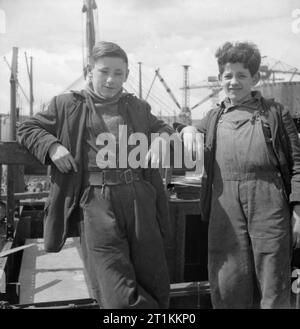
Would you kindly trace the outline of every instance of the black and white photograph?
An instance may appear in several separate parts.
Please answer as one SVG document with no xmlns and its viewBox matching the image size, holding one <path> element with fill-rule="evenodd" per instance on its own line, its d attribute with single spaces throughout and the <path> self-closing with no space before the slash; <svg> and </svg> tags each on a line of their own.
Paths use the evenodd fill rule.
<svg viewBox="0 0 300 329">
<path fill-rule="evenodd" d="M 100 309 L 98 326 L 158 326 L 167 325 L 200 326 L 201 310 L 208 310 L 213 317 L 213 310 L 246 309 L 300 309 L 300 0 L 0 0 L 0 309 Z"/>
</svg>

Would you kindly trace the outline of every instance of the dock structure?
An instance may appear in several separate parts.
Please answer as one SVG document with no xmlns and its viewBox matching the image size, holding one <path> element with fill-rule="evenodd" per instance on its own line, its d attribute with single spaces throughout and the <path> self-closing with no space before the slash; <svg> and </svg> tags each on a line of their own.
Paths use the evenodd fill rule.
<svg viewBox="0 0 300 329">
<path fill-rule="evenodd" d="M 35 245 L 24 250 L 22 260 L 19 279 L 20 285 L 20 304 L 25 304 L 73 300 L 77 300 L 91 298 L 90 284 L 84 268 L 80 246 L 79 238 L 68 238 L 62 250 L 58 253 L 46 253 L 43 246 L 44 242 L 43 239 L 27 239 L 25 244 L 30 244 L 35 243 Z"/>
<path fill-rule="evenodd" d="M 10 257 L 4 257 L 1 266 L 3 270 L 3 287 L 13 287 L 16 292 L 5 291 L 5 296 L 13 307 L 23 308 L 32 307 L 36 308 L 47 307 L 57 308 L 61 307 L 69 308 L 73 305 L 78 308 L 92 308 L 99 307 L 93 300 L 89 281 L 84 268 L 80 245 L 79 237 L 68 238 L 62 250 L 58 253 L 47 253 L 44 249 L 44 242 L 42 238 L 43 206 L 48 193 L 44 192 L 16 192 L 14 188 L 7 189 L 7 193 L 2 195 L 0 199 L 6 202 L 7 207 L 14 210 L 14 221 L 12 239 L 4 227 L 3 233 L 5 241 L 5 249 L 10 251 Z M 186 263 L 185 256 L 186 242 L 185 233 L 188 222 L 187 215 L 191 214 L 195 216 L 199 216 L 199 200 L 179 200 L 169 199 L 172 231 L 170 245 L 167 251 L 167 260 L 170 274 L 171 286 L 170 296 L 172 308 L 189 306 L 195 308 L 202 307 L 208 293 L 206 282 L 194 283 L 198 278 L 192 276 L 186 277 L 185 273 Z M 0 142 L 0 164 L 15 165 L 40 165 L 31 154 L 15 141 Z M 203 268 L 189 258 L 189 269 Z M 15 251 L 25 244 L 25 248 L 22 255 Z M 183 285 L 181 283 L 187 280 L 190 282 Z M 199 278 L 205 281 L 207 277 Z M 169 177 L 168 182 L 172 175 L 165 175 Z M 21 260 L 20 268 L 18 260 Z M 13 194 L 13 198 L 8 197 Z"/>
</svg>

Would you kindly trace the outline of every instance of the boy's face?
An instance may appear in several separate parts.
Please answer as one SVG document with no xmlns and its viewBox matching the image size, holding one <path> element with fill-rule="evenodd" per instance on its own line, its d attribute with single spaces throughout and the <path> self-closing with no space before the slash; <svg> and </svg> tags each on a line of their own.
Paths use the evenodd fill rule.
<svg viewBox="0 0 300 329">
<path fill-rule="evenodd" d="M 110 98 L 116 95 L 122 88 L 123 84 L 127 79 L 129 71 L 126 62 L 122 58 L 116 57 L 102 57 L 97 60 L 91 72 L 92 76 L 92 81 L 94 89 L 100 95 L 105 98 Z"/>
<path fill-rule="evenodd" d="M 250 96 L 252 88 L 259 80 L 259 72 L 252 76 L 248 68 L 247 70 L 242 63 L 227 63 L 224 67 L 224 72 L 219 77 L 222 87 L 225 92 L 226 96 L 234 103 L 238 103 Z"/>
</svg>

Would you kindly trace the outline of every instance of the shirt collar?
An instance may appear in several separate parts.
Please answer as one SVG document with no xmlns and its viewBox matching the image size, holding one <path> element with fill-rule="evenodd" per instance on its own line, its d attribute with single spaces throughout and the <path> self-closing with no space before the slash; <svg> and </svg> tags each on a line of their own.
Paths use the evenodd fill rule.
<svg viewBox="0 0 300 329">
<path fill-rule="evenodd" d="M 227 97 L 219 104 L 218 105 L 222 108 L 224 113 L 225 113 L 229 110 L 238 106 L 245 106 L 250 108 L 252 105 L 256 104 L 261 101 L 262 96 L 260 91 L 256 90 L 255 91 L 251 91 L 251 94 L 242 102 L 238 104 L 234 105 L 232 105 L 229 98 Z"/>
</svg>

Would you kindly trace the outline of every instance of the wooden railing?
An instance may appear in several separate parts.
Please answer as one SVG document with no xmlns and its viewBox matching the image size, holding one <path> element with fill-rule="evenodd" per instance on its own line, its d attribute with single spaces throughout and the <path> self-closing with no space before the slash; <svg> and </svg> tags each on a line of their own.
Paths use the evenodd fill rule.
<svg viewBox="0 0 300 329">
<path fill-rule="evenodd" d="M 32 192 L 16 191 L 16 188 L 15 184 L 18 179 L 24 180 L 24 177 L 20 177 L 20 173 L 18 170 L 18 166 L 41 166 L 40 162 L 33 157 L 25 148 L 15 141 L 11 142 L 0 142 L 0 165 L 7 165 L 7 172 L 6 191 L 7 191 L 6 195 L 1 195 L 0 200 L 6 201 L 7 233 L 7 238 L 11 238 L 14 230 L 14 218 L 16 202 L 18 200 L 32 198 L 41 198 L 47 196 L 48 192 L 40 192 L 34 193 Z M 0 177 L 0 183 L 2 187 L 2 177 Z"/>
<path fill-rule="evenodd" d="M 6 201 L 7 227 L 7 238 L 11 238 L 14 230 L 14 224 L 15 202 L 16 198 L 15 193 L 16 191 L 15 186 L 15 182 L 18 178 L 18 166 L 31 165 L 41 165 L 26 149 L 16 142 L 13 142 L 0 142 L 0 165 L 7 165 L 7 178 L 6 185 L 7 195 L 3 196 Z M 0 177 L 0 183 L 2 187 L 2 177 Z M 19 197 L 16 199 L 20 199 L 20 195 Z"/>
<path fill-rule="evenodd" d="M 33 198 L 46 196 L 47 192 L 32 193 L 32 192 L 15 192 L 15 183 L 19 173 L 18 166 L 35 165 L 41 165 L 26 149 L 16 142 L 13 142 L 0 142 L 0 166 L 7 165 L 6 190 L 7 191 L 6 195 L 1 195 L 0 199 L 6 203 L 6 216 L 7 220 L 6 225 L 6 235 L 5 240 L 1 247 L 2 251 L 10 249 L 12 246 L 15 229 L 15 214 L 16 202 L 25 198 Z M 4 276 L 4 271 L 7 261 L 7 257 L 0 258 L 0 276 Z M 0 186 L 2 186 L 2 175 L 0 175 Z"/>
<path fill-rule="evenodd" d="M 40 165 L 39 161 L 38 161 L 22 146 L 18 143 L 14 141 L 12 142 L 0 142 L 0 164 L 13 165 Z"/>
</svg>

